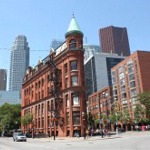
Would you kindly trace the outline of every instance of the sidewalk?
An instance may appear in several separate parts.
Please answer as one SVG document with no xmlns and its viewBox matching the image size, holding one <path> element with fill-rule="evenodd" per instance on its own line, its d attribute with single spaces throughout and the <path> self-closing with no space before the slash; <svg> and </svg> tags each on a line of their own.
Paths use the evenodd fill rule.
<svg viewBox="0 0 150 150">
<path fill-rule="evenodd" d="M 126 131 L 128 132 L 124 132 L 117 134 L 119 135 L 114 134 L 110 136 L 105 136 L 103 139 L 99 134 L 98 136 L 94 136 L 84 139 L 84 137 L 78 137 L 80 138 L 74 137 L 56 137 L 54 141 L 54 137 L 42 138 L 37 138 L 31 139 L 33 138 L 28 138 L 28 141 L 32 141 L 47 142 L 63 142 L 61 141 L 68 142 L 78 142 L 87 141 L 102 140 L 106 140 L 120 138 L 131 137 L 145 135 L 150 135 L 150 131 Z M 115 133 L 114 131 L 113 133 Z"/>
<path fill-rule="evenodd" d="M 126 132 L 118 134 L 122 137 L 125 137 L 132 136 L 130 137 L 135 136 L 148 135 L 150 135 L 150 131 L 128 131 Z"/>
<path fill-rule="evenodd" d="M 118 135 L 114 134 L 110 136 L 104 136 L 102 139 L 101 135 L 95 136 L 90 137 L 90 135 L 88 138 L 84 139 L 84 137 L 56 137 L 54 141 L 54 137 L 52 136 L 53 137 L 43 138 L 37 138 L 31 139 L 33 138 L 28 138 L 28 141 L 36 141 L 49 142 L 58 141 L 56 142 L 61 141 L 59 142 L 63 141 L 67 142 L 71 141 L 69 142 L 80 141 L 88 141 L 99 140 L 103 140 L 116 138 L 120 138 Z"/>
</svg>

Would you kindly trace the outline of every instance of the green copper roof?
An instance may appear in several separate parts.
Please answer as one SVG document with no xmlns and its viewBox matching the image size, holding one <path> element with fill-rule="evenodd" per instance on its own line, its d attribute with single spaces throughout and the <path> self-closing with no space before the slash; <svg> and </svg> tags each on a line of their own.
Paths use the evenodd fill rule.
<svg viewBox="0 0 150 150">
<path fill-rule="evenodd" d="M 74 32 L 78 32 L 82 34 L 83 34 L 81 31 L 75 18 L 74 15 L 73 16 L 69 25 L 66 35 L 68 35 L 70 33 Z"/>
</svg>

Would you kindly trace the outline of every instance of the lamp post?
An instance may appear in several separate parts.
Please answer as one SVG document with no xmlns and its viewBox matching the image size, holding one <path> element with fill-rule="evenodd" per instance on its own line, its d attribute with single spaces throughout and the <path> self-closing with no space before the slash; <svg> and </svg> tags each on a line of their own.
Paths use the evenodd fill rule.
<svg viewBox="0 0 150 150">
<path fill-rule="evenodd" d="M 34 138 L 34 130 L 35 124 L 34 126 L 34 122 L 33 120 L 32 127 L 32 138 Z"/>
<path fill-rule="evenodd" d="M 104 92 L 102 93 L 103 95 L 104 100 L 105 98 L 105 112 L 108 120 L 108 92 Z"/>
<path fill-rule="evenodd" d="M 106 123 L 106 127 L 109 129 L 110 120 L 108 114 L 108 91 L 104 92 L 103 91 L 102 95 L 104 99 L 105 111 L 106 116 L 107 118 Z"/>
<path fill-rule="evenodd" d="M 118 134 L 118 108 L 117 97 L 115 97 L 115 111 L 116 123 L 116 134 Z"/>
<path fill-rule="evenodd" d="M 116 135 L 118 135 L 118 113 L 116 111 Z"/>
<path fill-rule="evenodd" d="M 98 101 L 99 109 L 99 113 L 100 119 L 99 117 L 100 121 L 99 119 L 100 123 L 99 121 L 100 127 L 101 129 L 102 127 L 102 122 L 101 109 L 101 101 L 100 103 L 101 100 L 99 95 Z"/>
<path fill-rule="evenodd" d="M 54 128 L 54 141 L 56 138 L 56 134 L 55 136 L 56 128 L 56 120 L 55 119 L 57 118 L 53 118 Z"/>
<path fill-rule="evenodd" d="M 83 131 L 84 140 L 86 137 L 85 124 L 85 112 L 82 112 L 82 121 L 83 127 L 82 125 L 83 129 L 82 128 Z"/>
</svg>

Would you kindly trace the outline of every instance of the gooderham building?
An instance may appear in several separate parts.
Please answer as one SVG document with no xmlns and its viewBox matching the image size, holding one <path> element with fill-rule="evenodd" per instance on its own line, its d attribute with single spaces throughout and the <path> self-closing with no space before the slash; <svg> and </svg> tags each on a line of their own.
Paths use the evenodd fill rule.
<svg viewBox="0 0 150 150">
<path fill-rule="evenodd" d="M 50 136 L 59 136 L 63 137 L 68 136 L 72 137 L 76 135 L 83 136 L 86 125 L 86 107 L 85 94 L 84 71 L 84 66 L 83 59 L 84 55 L 83 44 L 83 33 L 81 32 L 79 27 L 74 16 L 73 16 L 70 23 L 67 33 L 65 35 L 65 42 L 48 55 L 46 58 L 41 61 L 39 61 L 36 67 L 29 67 L 24 78 L 22 86 L 22 111 L 21 113 L 22 117 L 29 113 L 33 115 L 33 119 L 31 123 L 26 126 L 22 124 L 21 129 L 25 132 L 31 132 L 35 134 L 41 133 L 46 134 Z"/>
</svg>

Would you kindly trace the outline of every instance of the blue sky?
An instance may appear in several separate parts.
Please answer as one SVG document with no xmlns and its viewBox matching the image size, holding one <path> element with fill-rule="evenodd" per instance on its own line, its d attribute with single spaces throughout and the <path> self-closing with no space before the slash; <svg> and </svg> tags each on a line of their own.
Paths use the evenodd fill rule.
<svg viewBox="0 0 150 150">
<path fill-rule="evenodd" d="M 79 25 L 81 30 L 87 38 L 88 44 L 99 44 L 98 30 L 101 28 L 112 25 L 114 26 L 125 27 L 127 28 L 130 46 L 131 51 L 140 50 L 150 50 L 150 1 L 148 0 L 0 0 L 0 61 L 0 68 L 9 69 L 10 53 L 10 49 L 15 39 L 16 35 L 21 34 L 26 36 L 28 40 L 29 46 L 31 50 L 30 55 L 30 65 L 36 65 L 40 57 L 42 59 L 49 54 L 49 51 L 43 51 L 50 49 L 50 43 L 52 39 L 60 39 L 65 40 L 65 34 L 67 30 L 73 14 L 73 12 Z M 31 51 L 33 50 L 41 50 L 39 51 Z"/>
</svg>

